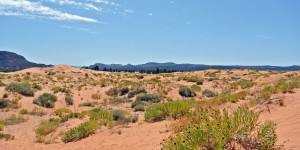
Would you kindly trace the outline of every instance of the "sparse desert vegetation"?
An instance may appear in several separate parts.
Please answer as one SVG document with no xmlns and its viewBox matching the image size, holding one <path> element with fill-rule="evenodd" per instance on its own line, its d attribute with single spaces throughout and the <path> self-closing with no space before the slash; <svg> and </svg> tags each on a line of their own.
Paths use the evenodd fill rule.
<svg viewBox="0 0 300 150">
<path fill-rule="evenodd" d="M 296 94 L 297 88 L 300 88 L 300 73 L 280 72 L 272 73 L 265 71 L 241 70 L 209 70 L 190 72 L 177 72 L 158 74 L 148 74 L 121 72 L 105 72 L 74 68 L 63 65 L 46 68 L 37 68 L 1 75 L 1 87 L 0 111 L 4 113 L 0 117 L 0 136 L 2 141 L 11 140 L 17 142 L 24 137 L 23 134 L 12 132 L 11 128 L 20 127 L 20 132 L 35 136 L 33 141 L 50 147 L 63 146 L 65 142 L 74 144 L 92 140 L 96 138 L 106 139 L 112 136 L 126 136 L 137 139 L 151 137 L 153 133 L 158 139 L 154 148 L 171 150 L 176 149 L 280 149 L 283 144 L 281 137 L 277 132 L 278 125 L 271 120 L 261 119 L 260 113 L 273 111 L 273 107 L 284 108 L 290 106 L 284 95 Z M 149 133 L 135 133 L 135 130 L 151 129 L 156 126 L 160 126 Z"/>
</svg>

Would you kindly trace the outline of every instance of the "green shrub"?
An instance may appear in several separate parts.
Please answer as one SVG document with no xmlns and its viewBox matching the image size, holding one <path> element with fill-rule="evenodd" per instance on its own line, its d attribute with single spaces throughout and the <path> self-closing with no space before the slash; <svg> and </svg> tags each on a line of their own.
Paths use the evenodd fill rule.
<svg viewBox="0 0 300 150">
<path fill-rule="evenodd" d="M 203 91 L 202 94 L 203 95 L 207 97 L 213 97 L 217 96 L 217 94 L 211 90 L 206 89 L 206 90 Z"/>
<path fill-rule="evenodd" d="M 240 108 L 230 115 L 225 109 L 222 113 L 219 109 L 203 109 L 195 110 L 192 114 L 188 116 L 190 121 L 187 125 L 183 126 L 176 135 L 170 138 L 163 141 L 162 145 L 164 150 L 165 149 L 179 150 L 184 149 L 249 149 L 271 149 L 275 148 L 273 144 L 272 147 L 261 147 L 258 141 L 258 137 L 251 133 L 256 133 L 258 122 L 258 114 L 246 108 Z M 265 127 L 259 127 L 258 132 L 264 130 L 264 134 L 266 132 L 274 135 L 275 133 L 270 130 L 266 131 Z M 268 136 L 262 136 L 265 137 L 270 137 Z"/>
<path fill-rule="evenodd" d="M 5 127 L 5 125 L 1 123 L 0 124 L 0 131 L 3 131 Z"/>
<path fill-rule="evenodd" d="M 120 89 L 120 94 L 121 96 L 127 94 L 129 92 L 129 88 L 128 87 L 124 87 Z"/>
<path fill-rule="evenodd" d="M 12 83 L 8 85 L 7 85 L 5 89 L 8 91 L 15 92 L 16 92 L 22 95 L 27 96 L 34 96 L 34 92 L 29 85 L 21 83 Z"/>
<path fill-rule="evenodd" d="M 134 107 L 134 112 L 141 111 L 145 111 L 145 105 L 141 104 L 139 104 Z"/>
<path fill-rule="evenodd" d="M 277 136 L 275 132 L 276 128 L 276 124 L 274 122 L 268 121 L 261 126 L 261 127 L 258 132 L 258 137 L 259 149 L 267 150 L 269 149 L 273 149 L 276 145 L 277 140 Z"/>
<path fill-rule="evenodd" d="M 33 85 L 32 83 L 32 88 L 36 90 L 40 90 L 38 91 L 42 90 L 42 87 L 39 85 L 35 83 Z"/>
<path fill-rule="evenodd" d="M 6 141 L 13 140 L 14 140 L 14 136 L 13 136 L 9 134 L 0 133 L 0 139 L 5 139 Z"/>
<path fill-rule="evenodd" d="M 133 116 L 128 112 L 124 110 L 113 110 L 112 113 L 113 120 L 116 121 L 116 124 L 126 124 L 131 122 L 135 122 L 139 119 L 135 117 L 131 117 Z"/>
<path fill-rule="evenodd" d="M 67 94 L 66 93 L 65 99 L 65 103 L 68 105 L 73 105 L 73 97 L 71 95 Z"/>
<path fill-rule="evenodd" d="M 132 98 L 136 95 L 142 93 L 146 93 L 146 89 L 145 88 L 141 86 L 138 86 L 136 87 L 129 92 L 128 94 L 128 98 Z"/>
<path fill-rule="evenodd" d="M 92 134 L 98 129 L 101 127 L 101 126 L 98 121 L 92 120 L 85 122 L 79 125 L 79 126 L 74 128 L 70 130 L 65 133 L 62 139 L 63 142 L 66 143 L 74 141 L 78 141 L 79 140 L 87 137 Z"/>
<path fill-rule="evenodd" d="M 156 103 L 161 101 L 161 100 L 157 94 L 151 94 L 143 93 L 145 94 L 141 94 L 136 97 L 136 101 L 142 101 Z"/>
<path fill-rule="evenodd" d="M 68 94 L 71 93 L 71 90 L 67 88 L 63 87 L 55 86 L 57 87 L 53 87 L 51 90 L 55 93 L 58 93 L 59 92 Z"/>
<path fill-rule="evenodd" d="M 19 114 L 28 114 L 30 112 L 26 109 L 21 109 L 19 112 Z"/>
<path fill-rule="evenodd" d="M 0 99 L 0 109 L 1 109 L 5 108 L 9 106 L 9 100 L 5 99 Z"/>
<path fill-rule="evenodd" d="M 95 107 L 95 103 L 93 102 L 84 102 L 80 104 L 79 103 L 79 107 Z"/>
<path fill-rule="evenodd" d="M 197 85 L 193 85 L 192 84 L 191 89 L 198 92 L 201 92 L 201 87 Z"/>
<path fill-rule="evenodd" d="M 0 120 L 0 123 L 6 125 L 6 126 L 10 125 L 14 125 L 26 122 L 28 120 L 26 119 L 21 116 L 17 116 L 14 114 L 9 117 L 3 120 Z"/>
<path fill-rule="evenodd" d="M 242 79 L 238 81 L 231 84 L 230 83 L 231 89 L 237 89 L 239 87 L 243 89 L 249 88 L 253 87 L 256 83 L 252 81 L 243 79 Z"/>
<path fill-rule="evenodd" d="M 107 95 L 110 96 L 118 96 L 118 88 L 114 87 L 112 88 L 107 91 L 106 92 Z"/>
<path fill-rule="evenodd" d="M 145 105 L 145 102 L 138 100 L 136 100 L 131 103 L 131 108 L 133 108 L 137 106 L 138 105 Z"/>
<path fill-rule="evenodd" d="M 53 108 L 55 105 L 56 100 L 57 102 L 57 97 L 54 95 L 49 93 L 45 93 L 41 95 L 36 99 L 34 101 L 33 99 L 33 103 L 40 106 L 48 108 Z"/>
<path fill-rule="evenodd" d="M 59 126 L 59 120 L 57 119 L 51 119 L 48 121 L 42 121 L 38 127 L 35 131 L 37 138 L 38 140 L 39 138 L 39 137 L 48 135 L 49 134 L 55 131 Z"/>
<path fill-rule="evenodd" d="M 203 85 L 203 81 L 201 80 L 196 80 L 196 84 L 199 85 Z"/>
<path fill-rule="evenodd" d="M 94 108 L 96 109 L 93 109 L 88 112 L 88 116 L 89 116 L 91 120 L 105 120 L 112 121 L 113 119 L 111 112 L 102 110 L 98 108 Z"/>
<path fill-rule="evenodd" d="M 171 118 L 176 119 L 179 117 L 184 115 L 188 113 L 191 107 L 191 105 L 189 101 L 185 101 L 183 100 L 181 101 L 175 101 L 171 102 L 163 103 L 156 104 L 147 108 L 145 114 L 145 120 L 148 122 L 154 122 L 163 120 L 167 118 L 168 117 L 173 117 Z"/>
<path fill-rule="evenodd" d="M 196 95 L 195 91 L 190 88 L 186 87 L 180 87 L 179 92 L 180 95 L 186 97 L 192 97 L 196 96 Z"/>
<path fill-rule="evenodd" d="M 0 82 L 0 87 L 6 86 L 6 84 L 1 81 Z"/>
</svg>

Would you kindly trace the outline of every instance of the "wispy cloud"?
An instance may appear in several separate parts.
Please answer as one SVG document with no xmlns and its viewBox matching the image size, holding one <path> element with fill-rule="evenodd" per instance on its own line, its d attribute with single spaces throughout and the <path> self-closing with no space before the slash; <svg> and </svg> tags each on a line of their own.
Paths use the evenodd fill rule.
<svg viewBox="0 0 300 150">
<path fill-rule="evenodd" d="M 95 34 L 97 33 L 89 29 L 85 28 L 80 28 L 71 26 L 63 25 L 64 26 L 60 26 L 66 29 L 75 30 L 86 32 L 91 34 Z"/>
<path fill-rule="evenodd" d="M 256 35 L 257 38 L 268 39 L 272 39 L 272 37 L 271 36 L 261 35 Z"/>
<path fill-rule="evenodd" d="M 77 15 L 59 11 L 59 10 L 45 6 L 38 2 L 33 2 L 26 0 L 0 0 L 0 15 L 13 16 L 19 16 L 24 17 L 29 16 L 35 18 L 46 18 L 54 20 L 76 21 L 92 22 L 95 23 L 100 22 L 95 19 L 87 17 Z"/>
<path fill-rule="evenodd" d="M 64 5 L 69 5 L 79 7 L 77 8 L 82 8 L 87 10 L 91 10 L 102 11 L 102 8 L 91 3 L 77 2 L 78 1 L 68 0 L 43 0 L 45 1 L 55 3 L 63 6 Z"/>
</svg>

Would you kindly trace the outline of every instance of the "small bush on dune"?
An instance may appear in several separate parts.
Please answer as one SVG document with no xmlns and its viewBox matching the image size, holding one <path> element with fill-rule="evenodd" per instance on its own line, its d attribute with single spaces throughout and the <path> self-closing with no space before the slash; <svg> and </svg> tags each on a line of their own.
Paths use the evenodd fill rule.
<svg viewBox="0 0 300 150">
<path fill-rule="evenodd" d="M 110 103 L 117 105 L 128 102 L 131 102 L 132 100 L 124 97 L 122 98 L 115 98 L 110 101 Z"/>
<path fill-rule="evenodd" d="M 0 109 L 1 109 L 5 108 L 9 106 L 9 100 L 5 99 L 0 99 Z"/>
<path fill-rule="evenodd" d="M 1 123 L 0 124 L 0 131 L 3 131 L 5 127 L 5 125 Z"/>
<path fill-rule="evenodd" d="M 179 92 L 180 95 L 186 97 L 192 97 L 196 96 L 196 95 L 195 91 L 190 88 L 186 87 L 180 87 Z"/>
<path fill-rule="evenodd" d="M 30 112 L 26 109 L 21 109 L 19 112 L 19 114 L 28 114 Z"/>
<path fill-rule="evenodd" d="M 188 116 L 190 122 L 184 126 L 177 132 L 175 136 L 169 138 L 163 141 L 162 145 L 164 150 L 165 149 L 179 150 L 184 149 L 279 149 L 275 144 L 276 138 L 274 123 L 269 123 L 267 122 L 261 126 L 258 126 L 258 114 L 252 111 L 247 108 L 240 108 L 234 112 L 230 115 L 226 110 L 221 111 L 217 109 L 201 109 L 195 110 L 192 114 Z"/>
<path fill-rule="evenodd" d="M 128 87 L 124 87 L 120 89 L 120 94 L 121 96 L 127 94 L 129 92 L 129 88 Z"/>
<path fill-rule="evenodd" d="M 37 140 L 39 142 L 44 142 L 43 139 L 44 139 L 43 137 L 55 131 L 56 131 L 56 130 L 59 126 L 59 120 L 57 119 L 53 119 L 55 120 L 44 121 L 43 120 L 35 131 Z"/>
<path fill-rule="evenodd" d="M 74 141 L 77 141 L 81 139 L 85 138 L 94 133 L 97 129 L 101 128 L 101 126 L 98 121 L 94 120 L 90 120 L 90 121 L 85 122 L 81 124 L 77 127 L 74 128 L 70 130 L 65 133 L 62 139 L 63 142 L 66 143 Z"/>
<path fill-rule="evenodd" d="M 132 98 L 136 95 L 142 93 L 146 93 L 146 89 L 145 88 L 141 86 L 138 86 L 136 87 L 129 92 L 128 94 L 128 98 Z"/>
<path fill-rule="evenodd" d="M 93 102 L 86 102 L 79 104 L 79 107 L 95 107 L 95 103 Z"/>
<path fill-rule="evenodd" d="M 106 92 L 107 95 L 110 96 L 118 96 L 118 88 L 114 87 L 112 88 L 107 91 Z"/>
<path fill-rule="evenodd" d="M 36 90 L 40 90 L 38 91 L 42 90 L 42 87 L 39 85 L 35 83 L 33 85 L 32 83 L 32 88 Z"/>
<path fill-rule="evenodd" d="M 142 101 L 156 103 L 161 101 L 161 100 L 157 94 L 151 94 L 143 93 L 145 94 L 138 95 L 136 98 L 137 101 Z"/>
<path fill-rule="evenodd" d="M 0 82 L 0 87 L 6 86 L 6 84 L 4 84 L 1 80 Z"/>
<path fill-rule="evenodd" d="M 57 97 L 54 95 L 49 93 L 45 93 L 41 95 L 36 99 L 34 101 L 33 99 L 33 103 L 40 106 L 48 108 L 53 108 L 55 105 L 56 100 L 57 102 Z"/>
<path fill-rule="evenodd" d="M 71 93 L 71 90 L 67 88 L 63 87 L 55 86 L 57 87 L 53 87 L 51 90 L 55 93 L 61 92 L 64 93 L 68 94 Z"/>
<path fill-rule="evenodd" d="M 184 115 L 188 113 L 191 107 L 190 101 L 183 100 L 181 101 L 177 101 L 165 103 L 162 103 L 156 104 L 147 108 L 145 114 L 145 120 L 148 122 L 154 122 L 163 120 L 167 118 L 168 117 L 173 117 L 171 118 L 176 119 L 179 117 Z"/>
<path fill-rule="evenodd" d="M 116 121 L 116 124 L 126 124 L 132 122 L 133 122 L 133 123 L 137 121 L 138 118 L 134 117 L 128 112 L 124 110 L 113 110 L 112 113 L 113 120 Z"/>
<path fill-rule="evenodd" d="M 201 92 L 201 87 L 197 85 L 193 85 L 192 84 L 191 89 L 198 92 Z"/>
<path fill-rule="evenodd" d="M 34 92 L 29 85 L 21 83 L 12 83 L 8 85 L 7 85 L 5 89 L 8 91 L 15 92 L 16 92 L 22 95 L 27 96 L 34 96 Z"/>
<path fill-rule="evenodd" d="M 65 103 L 68 105 L 73 105 L 73 97 L 71 95 L 67 94 L 66 93 L 65 99 Z"/>
<path fill-rule="evenodd" d="M 106 120 L 111 121 L 113 120 L 112 114 L 108 111 L 105 111 L 98 108 L 94 108 L 96 109 L 93 109 L 88 112 L 88 116 L 89 116 L 91 120 L 104 120 L 102 119 Z"/>
<path fill-rule="evenodd" d="M 256 83 L 252 81 L 243 79 L 242 79 L 238 81 L 230 84 L 231 88 L 233 89 L 237 89 L 239 87 L 243 89 L 249 88 L 253 87 Z"/>
<path fill-rule="evenodd" d="M 5 139 L 6 141 L 13 140 L 14 140 L 14 136 L 9 134 L 0 133 L 0 139 Z"/>
<path fill-rule="evenodd" d="M 206 89 L 206 90 L 203 91 L 202 94 L 203 95 L 207 97 L 214 97 L 218 95 L 214 92 L 214 91 Z"/>
</svg>

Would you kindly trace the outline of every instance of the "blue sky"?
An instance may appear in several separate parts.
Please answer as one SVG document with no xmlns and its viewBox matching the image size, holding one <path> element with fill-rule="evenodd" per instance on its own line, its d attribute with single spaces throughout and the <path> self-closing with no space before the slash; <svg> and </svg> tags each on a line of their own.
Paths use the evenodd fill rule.
<svg viewBox="0 0 300 150">
<path fill-rule="evenodd" d="M 102 63 L 140 64 L 147 62 L 166 62 L 231 65 L 300 65 L 300 0 L 294 0 L 79 0 L 0 0 L 0 50 L 6 50 L 16 52 L 35 62 L 50 64 L 89 65 L 97 62 Z"/>
</svg>

